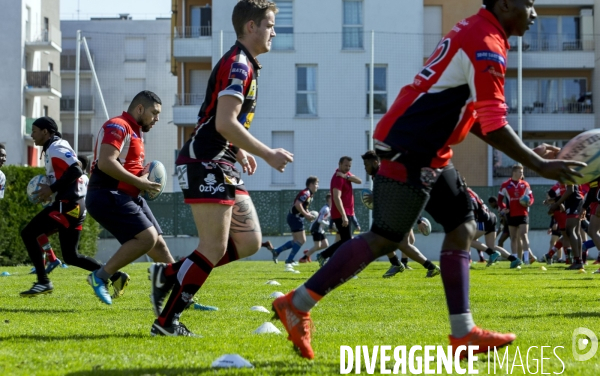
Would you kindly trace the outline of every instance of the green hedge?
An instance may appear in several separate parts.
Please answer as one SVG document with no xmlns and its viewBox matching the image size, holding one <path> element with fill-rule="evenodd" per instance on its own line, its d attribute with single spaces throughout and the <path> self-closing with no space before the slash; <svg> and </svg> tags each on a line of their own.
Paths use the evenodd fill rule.
<svg viewBox="0 0 600 376">
<path fill-rule="evenodd" d="M 14 166 L 4 166 L 2 170 L 6 176 L 6 185 L 4 199 L 0 199 L 0 265 L 7 266 L 29 263 L 29 258 L 21 237 L 20 232 L 35 215 L 40 212 L 43 206 L 30 203 L 27 198 L 26 187 L 29 181 L 33 176 L 46 173 L 43 168 L 38 168 Z M 83 226 L 83 230 L 79 246 L 79 253 L 92 256 L 97 252 L 97 239 L 100 231 L 99 224 L 88 215 Z M 60 259 L 62 255 L 58 235 L 54 234 L 50 238 L 53 249 Z"/>
</svg>

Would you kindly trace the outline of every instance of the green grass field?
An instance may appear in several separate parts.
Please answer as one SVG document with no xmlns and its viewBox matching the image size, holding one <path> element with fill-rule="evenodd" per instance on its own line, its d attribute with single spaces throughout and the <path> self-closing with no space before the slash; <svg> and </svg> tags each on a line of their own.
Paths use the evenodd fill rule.
<svg viewBox="0 0 600 376">
<path fill-rule="evenodd" d="M 390 264 L 377 262 L 323 300 L 312 312 L 316 329 L 313 334 L 314 362 L 301 359 L 284 335 L 268 334 L 257 335 L 252 332 L 271 318 L 272 314 L 250 311 L 251 306 L 271 307 L 270 294 L 276 291 L 287 292 L 304 282 L 318 267 L 316 263 L 299 265 L 300 274 L 286 273 L 283 266 L 267 262 L 238 262 L 215 270 L 196 298 L 199 302 L 220 307 L 218 312 L 186 311 L 180 320 L 203 338 L 170 338 L 150 336 L 150 328 L 154 319 L 148 298 L 150 289 L 146 271 L 148 264 L 135 264 L 123 269 L 133 277 L 125 294 L 110 307 L 100 303 L 84 279 L 88 273 L 78 268 L 58 269 L 50 275 L 56 289 L 52 294 L 31 298 L 20 298 L 18 293 L 29 288 L 34 281 L 27 266 L 0 268 L 13 275 L 0 278 L 0 375 L 194 375 L 203 373 L 281 375 L 302 374 L 327 375 L 340 373 L 340 346 L 382 346 L 447 345 L 449 330 L 446 305 L 440 277 L 425 279 L 425 269 L 413 262 L 414 269 L 388 279 L 380 278 Z M 591 274 L 592 265 L 586 274 L 562 270 L 564 265 L 550 266 L 547 271 L 540 270 L 538 264 L 519 271 L 509 269 L 506 261 L 487 269 L 480 263 L 471 273 L 471 307 L 476 323 L 486 329 L 515 332 L 518 338 L 509 348 L 509 374 L 541 374 L 534 359 L 540 359 L 540 346 L 551 346 L 545 350 L 544 372 L 566 375 L 600 375 L 600 352 L 586 362 L 575 361 L 571 351 L 572 333 L 575 328 L 586 327 L 600 337 L 600 276 Z M 254 369 L 213 371 L 210 364 L 223 354 L 239 354 L 254 365 Z M 525 364 L 527 350 L 534 345 L 529 354 L 529 372 L 520 366 L 519 357 L 513 362 L 517 348 Z M 487 356 L 480 356 L 476 366 L 480 374 L 487 374 Z M 270 278 L 280 282 L 281 286 L 265 285 Z M 502 371 L 497 367 L 496 374 L 507 374 L 506 362 Z M 390 370 L 394 365 L 393 356 L 387 366 Z M 275 322 L 276 326 L 285 333 L 281 323 Z M 556 352 L 561 362 L 551 352 L 558 346 Z M 363 359 L 361 374 L 366 374 Z"/>
</svg>

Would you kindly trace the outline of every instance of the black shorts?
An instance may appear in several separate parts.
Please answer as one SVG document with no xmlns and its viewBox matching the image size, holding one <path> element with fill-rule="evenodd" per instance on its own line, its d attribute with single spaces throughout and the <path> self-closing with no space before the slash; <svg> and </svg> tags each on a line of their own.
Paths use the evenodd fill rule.
<svg viewBox="0 0 600 376">
<path fill-rule="evenodd" d="M 141 197 L 132 197 L 122 192 L 105 189 L 88 190 L 86 198 L 86 206 L 91 216 L 104 228 L 108 231 L 122 244 L 132 239 L 141 232 L 151 227 L 155 227 L 158 234 L 162 236 L 162 231 L 151 211 L 146 201 Z"/>
<path fill-rule="evenodd" d="M 581 198 L 577 197 L 573 194 L 572 195 L 568 197 L 566 201 L 564 203 L 565 208 L 565 212 L 567 216 L 567 218 L 573 218 L 579 216 L 581 212 L 582 208 L 583 201 Z"/>
<path fill-rule="evenodd" d="M 416 164 L 418 157 L 409 162 L 392 162 L 388 160 L 383 160 L 374 182 L 374 203 L 372 231 L 392 241 L 400 242 L 404 236 L 414 225 L 424 209 L 432 216 L 434 220 L 443 226 L 445 232 L 449 233 L 464 223 L 474 219 L 470 197 L 458 173 L 451 163 L 443 169 L 436 169 Z"/>
<path fill-rule="evenodd" d="M 318 233 L 312 233 L 313 241 L 320 241 L 325 240 L 325 235 L 322 233 Z"/>
<path fill-rule="evenodd" d="M 529 224 L 529 216 L 509 216 L 508 219 L 508 226 L 512 226 L 517 227 L 521 225 L 522 224 Z"/>
<path fill-rule="evenodd" d="M 85 198 L 81 198 L 77 200 L 65 202 L 56 201 L 42 210 L 37 216 L 47 216 L 54 220 L 59 225 L 47 232 L 45 230 L 41 230 L 48 235 L 53 234 L 62 228 L 67 229 L 75 229 L 81 231 L 86 215 L 86 211 Z"/>
<path fill-rule="evenodd" d="M 488 234 L 496 231 L 496 227 L 497 219 L 494 213 L 490 213 L 490 216 L 488 220 L 481 222 L 477 222 L 477 227 L 478 231 L 484 231 L 486 236 Z"/>
<path fill-rule="evenodd" d="M 178 178 L 179 184 L 182 190 L 185 202 L 190 204 L 203 203 L 215 203 L 233 206 L 235 203 L 236 191 L 240 194 L 248 194 L 241 177 L 240 173 L 235 167 L 228 163 L 222 162 L 201 162 L 199 163 L 190 163 L 176 166 L 176 171 Z"/>
</svg>

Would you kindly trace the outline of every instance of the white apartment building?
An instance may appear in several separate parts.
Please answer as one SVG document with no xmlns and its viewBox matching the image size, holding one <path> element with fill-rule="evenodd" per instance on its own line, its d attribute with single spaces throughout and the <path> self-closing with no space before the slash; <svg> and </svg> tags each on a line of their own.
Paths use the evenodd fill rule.
<svg viewBox="0 0 600 376">
<path fill-rule="evenodd" d="M 59 0 L 5 0 L 0 2 L 2 9 L 0 16 L 0 49 L 1 53 L 0 58 L 0 99 L 3 115 L 0 124 L 0 142 L 6 145 L 9 164 L 38 166 L 44 164 L 39 161 L 40 148 L 35 146 L 30 136 L 33 120 L 42 116 L 50 116 L 60 124 L 59 102 L 61 97 L 60 64 L 61 40 L 59 13 Z"/>
<path fill-rule="evenodd" d="M 171 52 L 170 35 L 170 19 L 142 20 L 133 20 L 126 13 L 114 18 L 94 18 L 90 20 L 62 21 L 63 46 L 62 61 L 62 80 L 63 94 L 60 110 L 64 137 L 73 140 L 74 125 L 76 40 L 77 30 L 81 30 L 81 35 L 86 38 L 109 117 L 117 116 L 127 109 L 133 97 L 142 90 L 152 90 L 162 99 L 162 109 L 159 122 L 155 124 L 151 131 L 144 134 L 146 161 L 159 160 L 165 165 L 170 176 L 174 173 L 174 151 L 177 140 L 175 131 L 172 124 L 172 116 L 177 80 L 170 72 L 170 56 Z M 79 98 L 79 154 L 91 156 L 94 143 L 99 129 L 107 119 L 83 45 L 81 51 Z M 165 191 L 172 192 L 172 183 L 177 180 L 172 178 Z"/>
</svg>

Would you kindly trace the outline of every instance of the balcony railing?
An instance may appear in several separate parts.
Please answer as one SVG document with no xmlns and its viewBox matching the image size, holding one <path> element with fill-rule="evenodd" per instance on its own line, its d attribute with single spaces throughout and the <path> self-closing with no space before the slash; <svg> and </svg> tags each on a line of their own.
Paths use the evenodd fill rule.
<svg viewBox="0 0 600 376">
<path fill-rule="evenodd" d="M 94 97 L 90 95 L 84 96 L 80 94 L 79 107 L 79 111 L 94 111 Z M 71 112 L 75 111 L 75 96 L 63 96 L 60 100 L 60 111 Z"/>
<path fill-rule="evenodd" d="M 44 29 L 38 34 L 33 36 L 27 33 L 28 40 L 25 42 L 30 43 L 47 43 L 51 42 L 60 43 L 61 39 L 61 34 L 60 30 L 54 27 L 50 26 L 49 29 Z"/>
<path fill-rule="evenodd" d="M 200 106 L 203 104 L 205 96 L 204 94 L 186 93 L 184 94 L 176 94 L 175 97 L 175 102 L 174 106 L 182 106 L 195 105 Z"/>
<path fill-rule="evenodd" d="M 554 114 L 577 113 L 594 113 L 592 103 L 578 102 L 565 103 L 561 102 L 535 102 L 531 105 L 523 105 L 523 114 Z M 508 112 L 511 113 L 517 113 L 517 107 L 509 107 Z"/>
<path fill-rule="evenodd" d="M 80 133 L 78 136 L 78 152 L 85 151 L 93 151 L 93 134 L 84 134 Z M 71 146 L 74 146 L 74 133 L 63 133 L 62 138 L 67 141 L 68 141 Z"/>
<path fill-rule="evenodd" d="M 558 34 L 542 34 L 532 35 L 526 34 L 523 40 L 523 46 L 522 48 L 524 52 L 555 51 L 590 51 L 594 50 L 594 37 L 590 35 L 580 39 L 574 38 L 573 36 Z M 516 36 L 509 39 L 510 45 L 510 51 L 518 51 Z"/>
<path fill-rule="evenodd" d="M 59 76 L 53 72 L 49 71 L 26 71 L 26 88 L 43 88 L 54 89 L 60 92 L 61 88 L 61 81 Z"/>
<path fill-rule="evenodd" d="M 74 71 L 76 68 L 76 55 L 74 50 L 70 50 L 68 51 L 64 51 L 61 55 L 61 71 Z M 80 56 L 80 70 L 87 71 L 91 70 L 90 64 L 85 53 L 82 52 Z M 92 61 L 94 57 L 92 54 Z"/>
<path fill-rule="evenodd" d="M 206 37 L 212 35 L 212 26 L 187 26 L 183 27 L 176 27 L 174 35 L 175 38 L 189 38 Z"/>
</svg>

